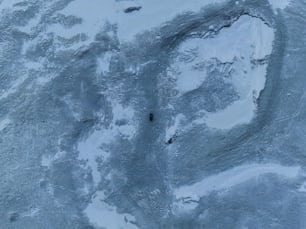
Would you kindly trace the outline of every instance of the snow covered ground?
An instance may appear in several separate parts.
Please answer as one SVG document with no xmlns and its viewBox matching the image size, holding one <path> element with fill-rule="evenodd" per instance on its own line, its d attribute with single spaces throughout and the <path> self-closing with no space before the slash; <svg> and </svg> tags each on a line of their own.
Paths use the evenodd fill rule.
<svg viewBox="0 0 306 229">
<path fill-rule="evenodd" d="M 48 29 L 61 37 L 69 38 L 79 33 L 85 33 L 88 38 L 85 42 L 88 44 L 93 41 L 96 35 L 106 22 L 113 24 L 117 24 L 118 28 L 118 38 L 122 41 L 129 41 L 135 37 L 135 35 L 162 25 L 172 19 L 179 14 L 187 12 L 196 12 L 203 7 L 213 4 L 223 3 L 228 0 L 207 0 L 203 1 L 197 0 L 188 1 L 188 2 L 182 0 L 164 1 L 159 1 L 141 0 L 133 1 L 95 0 L 89 2 L 89 3 L 82 0 L 74 0 L 65 9 L 60 12 L 65 15 L 72 15 L 82 18 L 82 24 L 73 27 L 69 29 L 65 28 L 60 25 L 55 25 Z M 130 7 L 140 7 L 142 8 L 138 11 L 130 13 L 125 13 L 124 10 Z"/>
<path fill-rule="evenodd" d="M 99 191 L 100 192 L 97 192 L 93 198 L 91 203 L 89 204 L 85 210 L 85 214 L 89 219 L 91 223 L 99 228 L 116 229 L 138 229 L 138 228 L 135 224 L 135 217 L 131 215 L 127 214 L 122 214 L 118 213 L 116 208 L 117 207 L 106 204 L 104 199 L 106 198 L 103 192 Z"/>
<path fill-rule="evenodd" d="M 304 66 L 305 22 L 299 16 L 306 7 L 302 0 L 265 0 L 256 2 L 251 0 L 173 0 L 169 1 L 135 0 L 0 0 L 0 173 L 0 228 L 63 229 L 121 229 L 206 228 L 257 228 L 298 229 L 306 227 L 304 198 L 306 188 L 304 176 L 305 126 L 303 121 L 305 88 Z M 263 119 L 260 123 L 254 120 L 260 100 L 266 102 L 260 107 Z M 294 80 L 284 80 L 284 72 Z M 251 131 L 242 124 L 251 124 Z M 154 119 L 150 120 L 150 114 L 154 114 Z"/>
<path fill-rule="evenodd" d="M 271 6 L 274 10 L 274 12 L 277 12 L 277 9 L 281 9 L 282 10 L 286 8 L 290 3 L 291 0 L 269 0 L 269 2 L 271 5 Z"/>
<path fill-rule="evenodd" d="M 194 204 L 202 197 L 210 194 L 211 192 L 216 191 L 224 193 L 229 192 L 236 186 L 245 182 L 252 180 L 256 183 L 256 179 L 257 179 L 261 176 L 270 175 L 272 174 L 277 176 L 281 179 L 295 179 L 299 178 L 302 174 L 302 169 L 298 166 L 294 166 L 290 167 L 277 164 L 251 164 L 247 165 L 243 165 L 235 167 L 234 168 L 211 176 L 207 177 L 200 181 L 191 185 L 187 186 L 183 186 L 178 188 L 174 190 L 174 194 L 179 203 L 179 208 L 187 210 L 193 209 L 198 205 Z"/>
<path fill-rule="evenodd" d="M 6 118 L 0 121 L 0 131 L 4 130 L 11 122 L 11 120 L 7 118 Z"/>
<path fill-rule="evenodd" d="M 198 88 L 205 83 L 207 75 L 211 74 L 209 71 L 209 61 L 219 61 L 221 67 L 220 71 L 226 71 L 226 82 L 232 84 L 238 95 L 239 99 L 228 105 L 225 109 L 214 112 L 206 112 L 205 122 L 208 127 L 222 129 L 230 129 L 237 125 L 242 124 L 249 123 L 255 115 L 257 105 L 256 101 L 264 88 L 266 79 L 267 59 L 272 51 L 274 36 L 273 28 L 270 27 L 261 20 L 257 18 L 253 18 L 249 16 L 241 16 L 231 27 L 222 29 L 217 35 L 205 39 L 199 38 L 188 39 L 179 46 L 179 53 L 174 62 L 169 69 L 169 76 L 176 80 L 176 87 L 180 95 Z M 224 64 L 228 66 L 224 70 Z"/>
<path fill-rule="evenodd" d="M 111 153 L 107 149 L 109 144 L 114 144 L 119 137 L 130 139 L 134 137 L 137 129 L 137 126 L 132 122 L 134 114 L 133 109 L 129 107 L 125 107 L 113 101 L 113 118 L 111 123 L 108 128 L 101 127 L 97 127 L 97 130 L 90 134 L 88 138 L 84 139 L 84 141 L 79 142 L 78 148 L 79 154 L 79 160 L 83 160 L 87 162 L 87 165 L 92 172 L 93 182 L 94 180 L 95 185 L 98 185 L 101 179 L 101 175 L 98 168 L 99 166 L 97 162 L 99 159 L 104 163 L 106 163 Z"/>
</svg>

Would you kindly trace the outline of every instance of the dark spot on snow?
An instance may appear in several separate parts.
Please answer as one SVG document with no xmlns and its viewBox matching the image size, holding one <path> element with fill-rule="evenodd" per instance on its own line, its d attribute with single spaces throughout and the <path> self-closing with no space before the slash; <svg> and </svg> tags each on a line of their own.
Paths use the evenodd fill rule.
<svg viewBox="0 0 306 229">
<path fill-rule="evenodd" d="M 138 11 L 143 7 L 139 6 L 135 6 L 133 7 L 129 7 L 124 10 L 124 13 L 130 13 L 136 11 Z"/>
<path fill-rule="evenodd" d="M 45 189 L 47 186 L 47 181 L 45 180 L 40 180 L 39 184 L 40 188 Z"/>
<path fill-rule="evenodd" d="M 149 119 L 152 123 L 154 119 L 154 114 L 152 113 L 150 113 L 149 115 Z"/>
<path fill-rule="evenodd" d="M 9 214 L 9 221 L 12 222 L 16 222 L 18 220 L 19 216 L 20 215 L 16 212 L 12 212 L 10 213 Z"/>
<path fill-rule="evenodd" d="M 170 138 L 167 142 L 167 144 L 172 144 L 173 142 L 173 138 Z"/>
</svg>

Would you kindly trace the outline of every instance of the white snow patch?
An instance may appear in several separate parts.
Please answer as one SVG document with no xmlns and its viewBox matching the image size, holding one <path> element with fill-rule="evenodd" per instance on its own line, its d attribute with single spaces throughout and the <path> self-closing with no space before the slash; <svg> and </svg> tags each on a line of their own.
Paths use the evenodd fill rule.
<svg viewBox="0 0 306 229">
<path fill-rule="evenodd" d="M 97 66 L 96 73 L 99 74 L 108 72 L 109 70 L 110 63 L 112 55 L 111 52 L 108 52 L 103 55 L 103 56 L 98 58 L 97 61 Z"/>
<path fill-rule="evenodd" d="M 5 118 L 1 120 L 0 123 L 0 131 L 4 130 L 11 122 L 12 121 L 8 118 Z"/>
<path fill-rule="evenodd" d="M 248 123 L 253 117 L 253 107 L 251 106 L 252 102 L 250 98 L 249 98 L 245 100 L 239 100 L 235 102 L 230 106 L 226 108 L 226 109 L 216 113 L 208 113 L 206 120 L 206 124 L 210 127 L 222 129 L 228 129 L 232 128 L 237 125 L 245 123 Z"/>
<path fill-rule="evenodd" d="M 38 215 L 40 211 L 40 209 L 38 208 L 31 208 L 30 210 L 26 212 L 21 215 L 23 217 L 34 217 Z"/>
<path fill-rule="evenodd" d="M 292 0 L 268 0 L 271 6 L 276 13 L 277 8 L 278 9 L 282 9 L 281 10 L 285 9 L 288 6 L 291 1 Z"/>
<path fill-rule="evenodd" d="M 0 4 L 0 10 L 13 8 L 15 4 L 22 2 L 22 0 L 3 0 Z"/>
<path fill-rule="evenodd" d="M 298 191 L 301 192 L 305 192 L 306 194 L 306 182 L 305 182 L 299 187 Z"/>
<path fill-rule="evenodd" d="M 84 211 L 85 214 L 88 218 L 91 224 L 95 226 L 110 229 L 138 229 L 138 227 L 134 224 L 135 220 L 135 217 L 129 214 L 122 214 L 118 213 L 116 207 L 108 204 L 104 202 L 105 196 L 103 192 L 99 191 L 98 191 L 92 200 L 92 204 L 91 202 Z"/>
<path fill-rule="evenodd" d="M 46 84 L 56 77 L 55 75 L 48 75 L 46 72 L 46 74 L 40 77 L 36 78 L 36 83 L 41 86 L 45 85 Z"/>
<path fill-rule="evenodd" d="M 98 169 L 98 164 L 96 159 L 101 158 L 106 161 L 109 157 L 109 152 L 105 151 L 101 149 L 101 145 L 105 142 L 110 142 L 114 137 L 113 133 L 112 132 L 102 131 L 94 131 L 92 135 L 84 141 L 80 142 L 79 141 L 78 147 L 79 155 L 78 159 L 87 161 L 87 165 L 90 169 L 91 168 L 93 180 L 97 186 L 101 179 L 101 175 Z"/>
<path fill-rule="evenodd" d="M 183 213 L 187 211 L 191 211 L 195 209 L 199 204 L 199 197 L 195 195 L 191 195 L 186 197 L 181 198 L 174 202 L 173 206 L 173 210 L 177 213 Z"/>
<path fill-rule="evenodd" d="M 166 1 L 158 0 L 157 1 L 145 0 L 118 1 L 112 0 L 94 0 L 88 1 L 80 0 L 76 0 L 71 2 L 68 6 L 61 11 L 58 12 L 65 15 L 73 15 L 79 17 L 83 20 L 82 24 L 76 25 L 68 29 L 59 24 L 55 24 L 49 27 L 48 32 L 53 32 L 57 35 L 62 37 L 69 38 L 81 33 L 86 34 L 87 40 L 81 43 L 82 46 L 91 43 L 94 39 L 96 34 L 100 32 L 106 22 L 118 25 L 118 36 L 121 41 L 128 41 L 134 38 L 136 34 L 159 26 L 174 18 L 178 14 L 186 12 L 194 12 L 199 11 L 199 9 L 210 4 L 223 3 L 229 0 L 208 0 L 204 1 L 198 0 L 189 0 L 191 1 L 179 0 Z M 139 6 L 143 7 L 139 11 L 135 11 L 131 13 L 124 13 L 124 9 L 130 7 Z"/>
<path fill-rule="evenodd" d="M 233 62 L 232 68 L 234 72 L 232 78 L 232 82 L 240 97 L 240 98 L 225 109 L 216 113 L 207 113 L 206 123 L 208 127 L 223 129 L 229 129 L 237 125 L 242 124 L 249 123 L 254 116 L 257 106 L 256 100 L 265 86 L 266 78 L 266 72 L 267 64 L 254 64 L 254 61 L 263 59 L 271 54 L 274 37 L 274 33 L 273 29 L 267 26 L 264 22 L 259 19 L 255 19 L 248 16 L 243 16 L 229 28 L 220 33 L 216 41 L 221 45 L 219 50 L 219 44 L 215 50 L 215 56 L 224 62 Z M 207 51 L 212 52 L 212 50 L 208 50 Z M 214 39 L 208 39 L 212 41 Z"/>
<path fill-rule="evenodd" d="M 21 32 L 29 34 L 33 32 L 38 25 L 40 21 L 41 17 L 41 15 L 37 15 L 39 16 L 36 16 L 31 19 L 30 20 L 27 24 L 23 26 L 19 26 L 18 28 Z"/>
<path fill-rule="evenodd" d="M 232 62 L 235 57 L 237 58 L 246 57 L 244 58 L 260 59 L 272 53 L 272 45 L 274 38 L 274 31 L 260 19 L 251 17 L 247 15 L 243 15 L 228 28 L 223 28 L 217 35 L 205 39 L 199 38 L 189 39 L 182 43 L 180 47 L 180 52 L 184 52 L 186 55 L 194 53 L 197 53 L 197 58 L 204 61 L 209 59 L 216 58 L 222 62 Z"/>
<path fill-rule="evenodd" d="M 26 75 L 22 75 L 24 76 L 21 76 L 12 83 L 11 87 L 3 92 L 0 96 L 0 100 L 4 99 L 17 92 L 22 83 L 26 82 L 24 81 L 29 77 Z"/>
<path fill-rule="evenodd" d="M 274 174 L 282 178 L 287 179 L 292 179 L 297 178 L 301 173 L 301 168 L 298 166 L 285 166 L 278 164 L 271 163 L 267 164 L 251 164 L 238 166 L 232 169 L 207 177 L 200 181 L 194 184 L 180 187 L 174 190 L 174 194 L 177 199 L 182 202 L 182 200 L 187 199 L 196 201 L 200 200 L 198 199 L 209 194 L 213 191 L 229 190 L 235 186 L 255 178 L 268 174 Z"/>
<path fill-rule="evenodd" d="M 260 91 L 264 88 L 265 84 L 266 64 L 261 66 L 257 66 L 257 68 L 254 68 L 250 76 L 251 78 L 249 82 L 250 91 L 245 94 L 244 98 L 241 99 L 234 102 L 229 106 L 225 108 L 225 109 L 215 113 L 207 113 L 206 120 L 206 124 L 210 127 L 221 129 L 228 129 L 232 128 L 237 125 L 249 123 L 253 118 L 257 107 L 256 100 L 259 96 Z M 239 83 L 235 84 L 236 88 L 239 87 Z M 241 89 L 240 94 L 241 95 L 243 91 Z"/>
<path fill-rule="evenodd" d="M 174 136 L 177 132 L 177 131 L 179 128 L 180 123 L 182 119 L 184 119 L 185 116 L 182 114 L 180 114 L 175 117 L 174 124 L 170 126 L 166 129 L 166 133 L 165 135 L 166 139 L 165 140 L 167 141 Z"/>
<path fill-rule="evenodd" d="M 101 175 L 98 169 L 97 158 L 102 159 L 103 162 L 107 161 L 110 155 L 109 151 L 105 149 L 105 146 L 112 143 L 119 137 L 127 139 L 132 139 L 136 133 L 136 126 L 133 122 L 134 114 L 134 110 L 130 107 L 125 107 L 118 103 L 112 102 L 113 114 L 113 118 L 112 122 L 108 128 L 97 128 L 88 138 L 83 141 L 79 142 L 78 147 L 79 155 L 78 160 L 84 160 L 87 162 L 87 166 L 91 169 L 94 183 L 97 185 L 101 179 Z"/>
<path fill-rule="evenodd" d="M 231 27 L 222 29 L 219 33 L 214 36 L 205 39 L 201 38 L 197 38 L 189 39 L 182 43 L 179 49 L 179 54 L 168 71 L 169 75 L 176 79 L 176 88 L 180 95 L 198 88 L 205 80 L 208 74 L 206 65 L 211 61 L 218 61 L 224 64 L 230 65 L 231 77 L 226 81 L 233 85 L 239 96 L 239 100 L 235 101 L 224 109 L 217 112 L 206 112 L 205 123 L 209 128 L 228 129 L 240 124 L 249 123 L 254 116 L 257 106 L 256 100 L 264 88 L 266 80 L 266 72 L 267 64 L 258 61 L 265 59 L 271 54 L 274 37 L 274 31 L 260 19 L 244 15 L 239 18 Z M 223 72 L 222 66 L 219 70 Z"/>
<path fill-rule="evenodd" d="M 44 167 L 50 168 L 50 167 L 54 161 L 59 159 L 63 157 L 64 155 L 65 157 L 66 152 L 64 151 L 61 151 L 57 152 L 54 156 L 50 155 L 43 155 L 41 161 L 41 165 Z"/>
<path fill-rule="evenodd" d="M 50 155 L 43 155 L 42 157 L 41 164 L 43 167 L 48 167 L 48 169 L 51 165 L 53 161 L 53 157 Z"/>
<path fill-rule="evenodd" d="M 189 91 L 196 89 L 202 85 L 205 80 L 207 76 L 207 73 L 201 69 L 199 69 L 196 67 L 199 62 L 199 60 L 195 58 L 196 59 L 190 60 L 181 60 L 179 57 L 178 60 L 174 62 L 174 64 L 168 69 L 168 73 L 169 77 L 176 78 L 176 89 L 181 93 L 179 94 L 183 94 Z"/>
<path fill-rule="evenodd" d="M 29 60 L 25 61 L 24 62 L 24 66 L 29 70 L 35 70 L 37 71 L 43 68 L 43 64 L 40 62 L 27 61 Z"/>
<path fill-rule="evenodd" d="M 121 104 L 117 103 L 113 103 L 113 123 L 111 127 L 114 129 L 117 129 L 117 132 L 123 137 L 128 139 L 132 139 L 136 133 L 136 128 L 132 121 L 134 116 L 134 110 L 130 107 L 123 107 Z M 120 121 L 124 121 L 124 123 L 120 123 Z"/>
<path fill-rule="evenodd" d="M 54 24 L 49 27 L 48 32 L 52 32 L 57 35 L 68 39 L 76 35 L 81 34 L 85 34 L 87 37 L 87 39 L 79 43 L 79 48 L 83 45 L 87 45 L 93 42 L 95 38 L 96 34 L 100 32 L 107 20 L 112 23 L 117 22 L 118 14 L 118 3 L 113 0 L 93 0 L 89 1 L 79 0 L 75 0 L 68 4 L 69 5 L 58 13 L 65 15 L 71 15 L 76 16 L 82 19 L 82 23 L 75 25 L 70 28 L 66 28 L 59 24 Z"/>
<path fill-rule="evenodd" d="M 204 1 L 200 0 L 173 0 L 169 1 L 157 0 L 154 1 L 150 0 L 138 0 L 136 1 L 130 1 L 131 3 L 136 2 L 143 8 L 140 11 L 128 14 L 120 14 L 118 26 L 118 35 L 121 40 L 128 40 L 132 39 L 135 35 L 141 32 L 164 24 L 179 14 L 186 12 L 196 12 L 203 7 L 212 4 L 224 3 L 228 0 L 208 0 Z"/>
</svg>

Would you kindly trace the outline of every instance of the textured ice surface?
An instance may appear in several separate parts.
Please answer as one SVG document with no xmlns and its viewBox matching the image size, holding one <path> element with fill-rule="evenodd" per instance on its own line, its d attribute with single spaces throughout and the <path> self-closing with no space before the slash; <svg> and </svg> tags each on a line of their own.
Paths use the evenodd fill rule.
<svg viewBox="0 0 306 229">
<path fill-rule="evenodd" d="M 1 229 L 191 229 L 245 228 L 298 229 L 306 228 L 306 210 L 305 135 L 306 96 L 305 89 L 305 29 L 306 2 L 302 0 L 289 1 L 255 0 L 169 0 L 165 1 L 139 0 L 0 0 L 0 225 Z"/>
<path fill-rule="evenodd" d="M 189 39 L 181 44 L 175 61 L 169 70 L 169 76 L 175 79 L 177 84 L 176 87 L 180 94 L 197 89 L 204 83 L 209 73 L 209 68 L 204 66 L 209 66 L 209 61 L 219 61 L 222 69 L 227 64 L 230 72 L 228 82 L 233 85 L 240 98 L 228 105 L 225 109 L 215 112 L 207 112 L 205 122 L 209 127 L 223 129 L 228 129 L 232 128 L 236 125 L 250 122 L 253 117 L 256 110 L 257 102 L 260 92 L 264 89 L 266 73 L 267 63 L 260 63 L 260 61 L 268 58 L 272 51 L 274 35 L 273 29 L 266 25 L 262 20 L 248 16 L 243 16 L 230 27 L 223 29 L 219 34 L 213 37 L 205 39 L 199 38 Z"/>
<path fill-rule="evenodd" d="M 113 111 L 113 120 L 107 129 L 99 127 L 92 133 L 91 132 L 89 137 L 83 141 L 79 142 L 78 146 L 79 158 L 81 160 L 86 160 L 90 169 L 92 170 L 93 180 L 97 186 L 100 181 L 101 174 L 99 173 L 97 161 L 99 159 L 105 162 L 109 157 L 110 152 L 106 149 L 104 149 L 104 145 L 110 144 L 116 142 L 117 136 L 121 136 L 126 139 L 131 139 L 135 135 L 136 129 L 135 125 L 129 120 L 133 120 L 134 111 L 130 107 L 125 108 L 121 105 L 112 103 Z"/>
<path fill-rule="evenodd" d="M 283 166 L 276 164 L 252 164 L 248 165 L 244 165 L 240 166 L 234 168 L 206 178 L 200 181 L 189 186 L 183 186 L 179 188 L 174 191 L 175 197 L 181 201 L 187 198 L 189 202 L 195 201 L 199 201 L 200 197 L 207 195 L 214 191 L 226 191 L 236 186 L 249 180 L 253 182 L 261 176 L 269 174 L 274 174 L 278 176 L 282 179 L 295 179 L 299 177 L 300 167 L 289 167 Z M 189 205 L 189 203 L 186 204 Z"/>
<path fill-rule="evenodd" d="M 6 118 L 4 118 L 4 119 L 0 121 L 0 131 L 4 130 L 11 122 L 10 119 Z"/>
</svg>

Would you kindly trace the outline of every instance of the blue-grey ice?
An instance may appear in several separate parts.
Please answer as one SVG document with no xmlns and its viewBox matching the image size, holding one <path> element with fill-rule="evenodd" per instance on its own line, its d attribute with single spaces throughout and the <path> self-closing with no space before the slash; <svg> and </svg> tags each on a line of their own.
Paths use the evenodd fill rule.
<svg viewBox="0 0 306 229">
<path fill-rule="evenodd" d="M 0 229 L 306 229 L 306 80 L 305 76 L 306 42 L 306 0 L 89 0 L 0 0 Z"/>
</svg>

